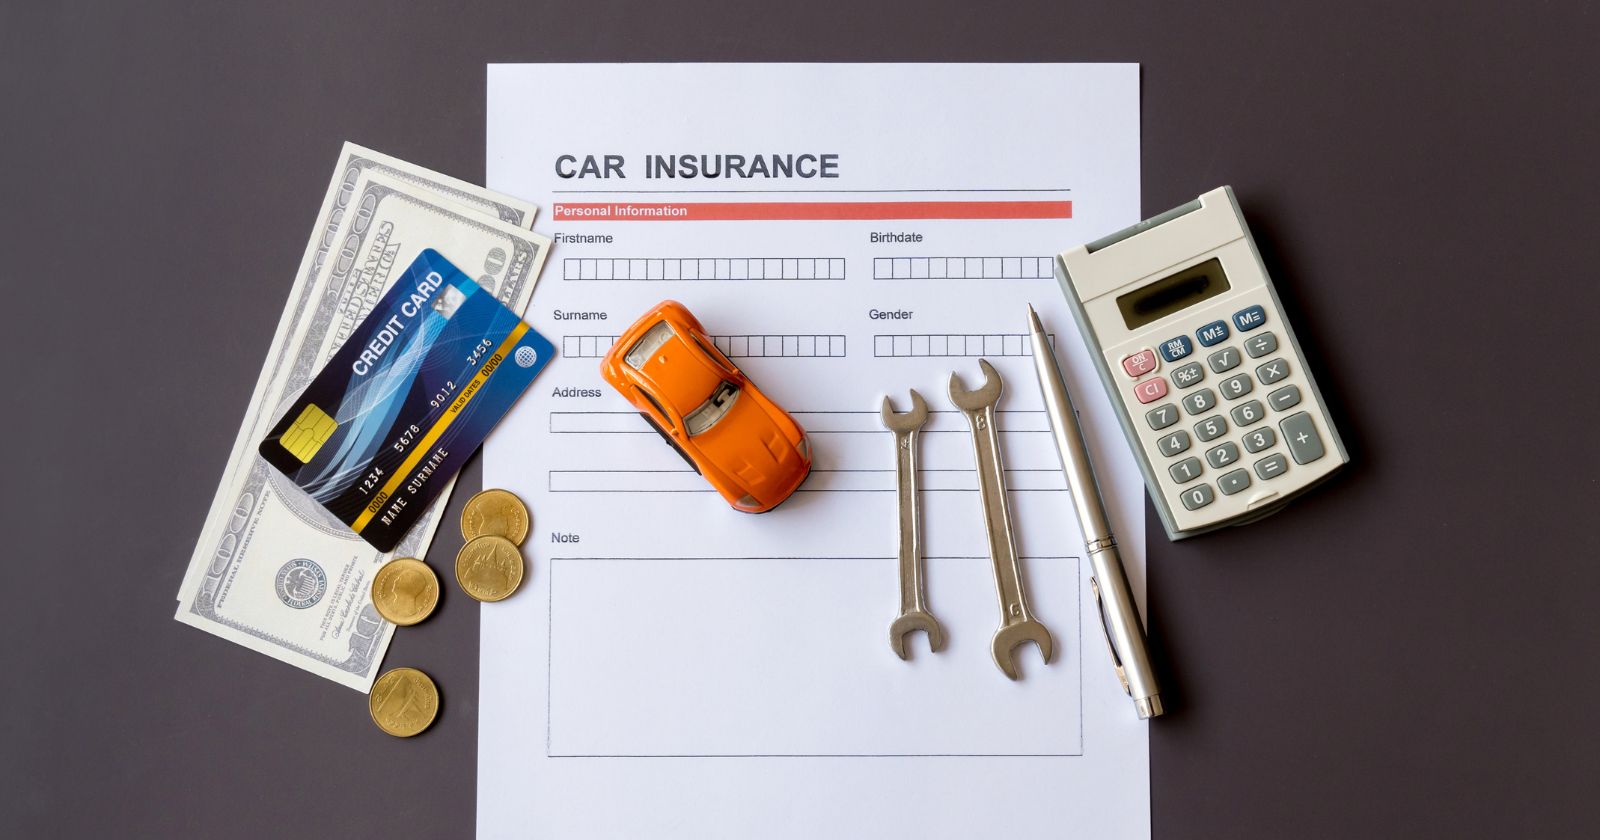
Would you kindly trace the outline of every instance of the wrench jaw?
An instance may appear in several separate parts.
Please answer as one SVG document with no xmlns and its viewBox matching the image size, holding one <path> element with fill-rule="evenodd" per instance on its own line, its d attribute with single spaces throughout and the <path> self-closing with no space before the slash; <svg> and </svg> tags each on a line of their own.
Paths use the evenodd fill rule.
<svg viewBox="0 0 1600 840">
<path fill-rule="evenodd" d="M 1014 681 L 1020 679 L 1021 675 L 1017 667 L 1013 654 L 1018 647 L 1027 642 L 1033 642 L 1038 646 L 1043 662 L 1048 665 L 1053 655 L 1053 638 L 1044 625 L 1030 618 L 1017 623 L 1004 626 L 997 631 L 993 639 L 992 655 L 996 664 L 1008 678 Z"/>
<path fill-rule="evenodd" d="M 929 416 L 927 404 L 915 389 L 909 389 L 912 405 L 911 411 L 904 413 L 896 413 L 888 396 L 884 396 L 880 410 L 881 421 L 886 428 L 898 434 L 905 434 L 919 430 L 925 423 Z"/>
<path fill-rule="evenodd" d="M 942 628 L 930 613 L 919 609 L 902 614 L 892 624 L 890 630 L 890 644 L 896 655 L 904 661 L 909 661 L 909 654 L 905 639 L 916 631 L 923 631 L 927 636 L 931 653 L 938 653 L 944 646 L 945 638 Z"/>
<path fill-rule="evenodd" d="M 985 378 L 982 386 L 975 390 L 966 390 L 958 373 L 952 372 L 949 384 L 949 395 L 952 402 L 962 411 L 969 413 L 991 408 L 997 403 L 1002 393 L 1003 383 L 998 373 L 986 359 L 980 359 L 979 364 Z"/>
</svg>

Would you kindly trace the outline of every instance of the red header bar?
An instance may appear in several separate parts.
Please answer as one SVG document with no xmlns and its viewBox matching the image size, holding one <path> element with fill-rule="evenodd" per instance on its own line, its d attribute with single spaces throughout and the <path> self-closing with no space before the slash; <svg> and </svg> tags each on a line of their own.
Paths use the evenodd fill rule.
<svg viewBox="0 0 1600 840">
<path fill-rule="evenodd" d="M 749 202 L 645 203 L 631 202 L 555 203 L 552 212 L 556 220 L 611 221 L 763 221 L 816 220 L 1023 219 L 1071 219 L 1072 205 L 1071 201 L 875 201 L 871 202 Z"/>
</svg>

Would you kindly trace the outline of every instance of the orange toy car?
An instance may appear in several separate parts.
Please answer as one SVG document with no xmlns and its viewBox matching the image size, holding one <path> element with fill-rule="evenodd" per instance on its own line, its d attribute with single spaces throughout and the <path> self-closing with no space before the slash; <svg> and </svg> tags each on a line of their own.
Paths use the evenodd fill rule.
<svg viewBox="0 0 1600 840">
<path fill-rule="evenodd" d="M 755 513 L 768 511 L 790 496 L 807 477 L 811 468 L 811 450 L 807 434 L 789 414 L 771 401 L 716 347 L 696 318 L 679 302 L 668 300 L 655 305 L 618 338 L 601 363 L 601 376 L 642 413 L 657 431 L 737 510 Z"/>
</svg>

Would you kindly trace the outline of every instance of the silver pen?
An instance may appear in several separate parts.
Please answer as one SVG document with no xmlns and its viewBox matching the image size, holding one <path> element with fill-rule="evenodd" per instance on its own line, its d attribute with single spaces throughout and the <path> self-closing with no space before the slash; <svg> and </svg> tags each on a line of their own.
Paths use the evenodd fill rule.
<svg viewBox="0 0 1600 840">
<path fill-rule="evenodd" d="M 1081 428 L 1061 372 L 1038 315 L 1029 304 L 1030 329 L 1036 373 L 1071 496 L 1083 533 L 1091 569 L 1091 583 L 1115 669 L 1124 688 L 1133 699 L 1139 718 L 1148 719 L 1164 713 L 1157 683 L 1149 658 L 1146 637 L 1108 518 Z"/>
</svg>

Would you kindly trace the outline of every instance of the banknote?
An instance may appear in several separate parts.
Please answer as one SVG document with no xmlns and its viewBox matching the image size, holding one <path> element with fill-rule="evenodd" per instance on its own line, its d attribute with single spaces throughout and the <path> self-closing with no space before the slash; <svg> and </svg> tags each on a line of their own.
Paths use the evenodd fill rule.
<svg viewBox="0 0 1600 840">
<path fill-rule="evenodd" d="M 380 618 L 370 602 L 370 579 L 393 556 L 424 556 L 451 490 L 447 488 L 392 553 L 379 553 L 256 455 L 254 444 L 341 345 L 385 291 L 426 247 L 440 252 L 517 313 L 525 310 L 550 245 L 546 238 L 475 211 L 405 179 L 369 168 L 352 181 L 340 221 L 324 248 L 315 276 L 291 303 L 304 309 L 302 316 L 283 319 L 291 331 L 277 355 L 245 422 L 250 449 L 228 472 L 179 596 L 177 619 L 356 689 L 368 691 L 394 628 Z"/>
<path fill-rule="evenodd" d="M 531 229 L 538 208 L 534 204 L 480 187 L 346 141 L 343 146 L 326 191 L 265 361 L 208 515 L 206 529 L 227 519 L 230 503 L 222 492 L 239 468 L 251 464 L 261 431 L 271 422 L 274 406 L 266 399 L 267 391 L 283 380 L 289 350 L 288 343 L 312 314 L 309 306 L 313 283 L 330 253 L 336 235 L 353 198 L 356 182 L 368 171 L 400 181 L 413 190 L 525 229 Z M 189 590 L 195 572 L 206 565 L 199 560 L 206 540 L 202 539 L 196 548 L 179 594 Z"/>
</svg>

